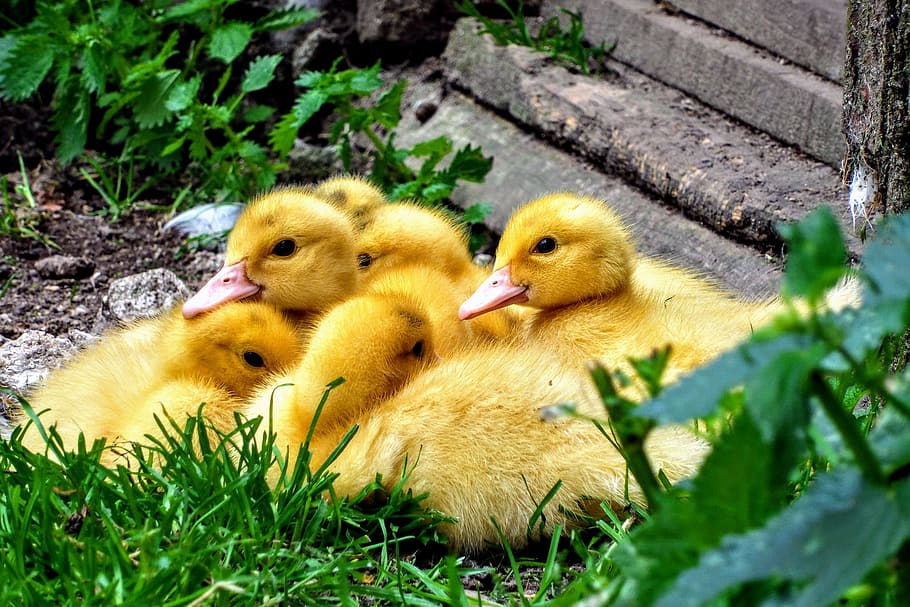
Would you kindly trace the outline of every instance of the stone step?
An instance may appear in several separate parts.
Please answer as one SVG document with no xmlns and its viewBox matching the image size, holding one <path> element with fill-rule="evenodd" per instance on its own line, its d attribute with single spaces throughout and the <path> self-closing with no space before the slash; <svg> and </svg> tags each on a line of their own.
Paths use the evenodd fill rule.
<svg viewBox="0 0 910 607">
<path fill-rule="evenodd" d="M 587 77 L 553 65 L 545 56 L 520 46 L 497 47 L 488 36 L 477 36 L 477 23 L 462 19 L 453 30 L 444 56 L 445 70 L 452 83 L 480 101 L 567 150 L 590 161 L 600 171 L 626 178 L 690 217 L 735 240 L 751 244 L 764 253 L 780 254 L 781 241 L 773 226 L 779 222 L 795 222 L 820 205 L 830 205 L 848 232 L 851 225 L 844 188 L 837 171 L 702 105 L 674 89 L 619 66 L 619 76 L 609 79 Z M 858 256 L 862 245 L 851 235 L 847 244 L 853 256 Z"/>
<path fill-rule="evenodd" d="M 560 0 L 544 3 L 543 15 L 555 14 L 560 7 L 582 12 L 586 38 L 595 43 L 605 40 L 617 43 L 612 57 L 662 82 L 684 91 L 702 102 L 777 138 L 834 167 L 840 166 L 845 151 L 841 127 L 843 91 L 841 87 L 809 71 L 787 63 L 741 40 L 699 21 L 668 13 L 650 0 Z"/>
<path fill-rule="evenodd" d="M 433 100 L 439 107 L 430 119 L 421 124 L 414 116 L 414 112 L 406 113 L 397 131 L 399 144 L 407 146 L 439 136 L 448 136 L 457 147 L 469 144 L 481 146 L 484 153 L 494 157 L 493 169 L 482 184 L 466 183 L 457 189 L 453 197 L 455 202 L 465 207 L 478 202 L 488 202 L 494 207 L 486 222 L 494 231 L 501 232 L 513 210 L 525 202 L 550 192 L 571 191 L 586 194 L 608 201 L 633 230 L 642 254 L 664 258 L 712 277 L 720 284 L 735 293 L 754 298 L 765 297 L 777 293 L 781 270 L 780 260 L 762 254 L 753 248 L 727 239 L 694 221 L 681 217 L 677 211 L 663 204 L 656 198 L 616 177 L 605 174 L 574 156 L 556 148 L 458 93 L 450 93 L 443 98 L 440 81 L 422 82 L 411 76 L 405 102 Z"/>
<path fill-rule="evenodd" d="M 677 9 L 736 35 L 783 58 L 836 82 L 841 81 L 845 58 L 846 38 L 846 0 L 766 0 L 762 2 L 718 0 L 672 0 L 668 3 Z"/>
</svg>

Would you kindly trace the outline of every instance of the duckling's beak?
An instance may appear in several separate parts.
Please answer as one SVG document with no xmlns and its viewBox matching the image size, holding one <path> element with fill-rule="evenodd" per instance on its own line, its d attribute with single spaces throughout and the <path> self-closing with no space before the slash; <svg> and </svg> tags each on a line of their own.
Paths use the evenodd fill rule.
<svg viewBox="0 0 910 607">
<path fill-rule="evenodd" d="M 529 302 L 526 286 L 517 285 L 513 283 L 509 266 L 508 265 L 492 273 L 478 288 L 473 295 L 459 307 L 459 319 L 467 320 L 488 312 L 514 304 Z"/>
<path fill-rule="evenodd" d="M 233 264 L 224 266 L 194 295 L 184 303 L 182 310 L 184 317 L 188 319 L 226 303 L 246 298 L 258 293 L 262 287 L 250 281 L 246 274 L 245 259 Z"/>
</svg>

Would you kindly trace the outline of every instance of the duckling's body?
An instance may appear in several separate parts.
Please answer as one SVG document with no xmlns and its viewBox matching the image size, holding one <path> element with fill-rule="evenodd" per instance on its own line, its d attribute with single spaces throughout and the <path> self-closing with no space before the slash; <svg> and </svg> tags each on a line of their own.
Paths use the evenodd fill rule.
<svg viewBox="0 0 910 607">
<path fill-rule="evenodd" d="M 320 464 L 349 428 L 352 420 L 391 395 L 408 381 L 435 356 L 435 343 L 431 324 L 424 310 L 413 297 L 397 294 L 366 294 L 352 298 L 329 311 L 320 321 L 312 333 L 307 351 L 297 367 L 272 378 L 253 395 L 244 411 L 250 417 L 262 416 L 276 434 L 276 444 L 280 450 L 289 452 L 289 462 L 293 462 L 313 423 L 315 412 L 327 385 L 342 376 L 346 381 L 333 389 L 319 418 L 311 448 L 316 466 Z M 366 468 L 370 462 L 361 462 Z"/>
<path fill-rule="evenodd" d="M 99 438 L 107 438 L 109 443 L 140 440 L 145 434 L 160 434 L 153 415 L 164 417 L 165 412 L 180 423 L 186 415 L 195 415 L 201 403 L 207 402 L 206 415 L 219 428 L 228 429 L 239 405 L 268 374 L 294 363 L 301 354 L 300 338 L 293 324 L 274 308 L 264 303 L 224 306 L 198 318 L 187 320 L 176 310 L 103 335 L 99 341 L 79 353 L 62 368 L 51 373 L 46 382 L 27 397 L 35 412 L 48 411 L 40 417 L 45 428 L 54 423 L 66 447 L 74 448 L 77 435 L 83 433 L 88 444 Z M 30 427 L 22 441 L 33 450 L 43 450 L 44 442 L 36 428 Z M 19 423 L 29 422 L 23 416 Z"/>
<path fill-rule="evenodd" d="M 461 308 L 459 317 L 468 318 L 514 303 L 534 309 L 525 319 L 524 333 L 530 340 L 555 348 L 577 364 L 595 357 L 611 368 L 627 367 L 627 358 L 648 356 L 656 348 L 672 346 L 668 380 L 709 360 L 749 335 L 753 328 L 767 321 L 777 308 L 773 300 L 754 302 L 735 299 L 708 281 L 692 273 L 660 261 L 637 257 L 628 230 L 615 213 L 599 200 L 571 194 L 554 194 L 532 201 L 513 214 L 500 241 L 493 273 Z"/>
<path fill-rule="evenodd" d="M 340 474 L 334 485 L 337 495 L 354 495 L 379 472 L 388 490 L 406 474 L 405 488 L 417 494 L 429 493 L 424 506 L 457 518 L 457 523 L 441 527 L 453 550 L 479 551 L 488 543 L 501 543 L 493 518 L 512 548 L 527 544 L 529 520 L 550 489 L 558 483 L 563 485 L 543 510 L 543 529 L 532 529 L 530 540 L 551 533 L 554 526 L 578 524 L 572 513 L 603 516 L 601 501 L 619 511 L 626 503 L 626 482 L 631 501 L 641 503 L 642 495 L 633 478 L 627 477 L 624 458 L 589 420 L 565 417 L 544 422 L 539 409 L 558 403 L 575 402 L 580 413 L 603 419 L 603 410 L 587 377 L 538 347 L 517 349 L 507 344 L 494 344 L 483 351 L 473 350 L 452 356 L 417 376 L 386 402 L 353 420 L 360 429 L 330 469 Z M 657 429 L 645 445 L 653 466 L 674 482 L 694 473 L 707 452 L 707 445 L 683 428 Z"/>
<path fill-rule="evenodd" d="M 353 225 L 349 216 L 305 187 L 275 189 L 252 201 L 239 218 L 228 239 L 225 266 L 183 306 L 184 315 L 189 318 L 228 302 L 255 297 L 296 315 L 304 326 L 312 325 L 318 315 L 356 292 L 358 283 Z"/>
<path fill-rule="evenodd" d="M 415 203 L 400 202 L 389 204 L 374 210 L 369 221 L 357 237 L 357 248 L 361 275 L 367 280 L 397 268 L 419 264 L 432 268 L 436 274 L 446 277 L 449 285 L 445 290 L 460 293 L 461 300 L 469 295 L 480 281 L 488 277 L 488 271 L 472 262 L 465 231 L 454 219 L 441 210 L 428 208 Z M 495 338 L 502 338 L 512 334 L 518 323 L 510 311 L 501 311 L 478 319 L 472 323 L 472 329 L 479 335 Z M 451 311 L 452 318 L 457 319 L 457 304 Z"/>
</svg>

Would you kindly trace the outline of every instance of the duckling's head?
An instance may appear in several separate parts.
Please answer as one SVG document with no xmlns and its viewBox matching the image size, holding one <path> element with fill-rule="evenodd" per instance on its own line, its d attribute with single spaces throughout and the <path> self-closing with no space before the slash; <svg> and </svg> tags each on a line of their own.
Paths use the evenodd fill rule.
<svg viewBox="0 0 910 607">
<path fill-rule="evenodd" d="M 268 375 L 289 367 L 299 360 L 303 352 L 302 342 L 293 322 L 272 305 L 262 302 L 233 302 L 189 319 L 176 317 L 178 327 L 166 337 L 165 346 L 173 374 L 192 378 L 211 379 L 225 386 L 235 397 L 244 398 Z"/>
<path fill-rule="evenodd" d="M 627 285 L 634 261 L 634 248 L 627 230 L 618 216 L 600 200 L 569 193 L 558 193 L 536 199 L 519 208 L 510 218 L 499 243 L 494 264 L 495 271 L 459 309 L 459 318 L 466 319 L 512 304 L 521 304 L 540 309 L 554 309 L 587 299 L 611 296 Z"/>
<path fill-rule="evenodd" d="M 312 188 L 285 188 L 272 191 L 251 202 L 239 218 L 228 239 L 225 266 L 184 305 L 183 314 L 189 318 L 227 302 L 255 296 L 286 310 L 305 313 L 322 311 L 353 293 L 356 289 L 357 279 L 352 222 L 346 214 L 313 193 Z"/>
<path fill-rule="evenodd" d="M 386 269 L 415 263 L 425 263 L 437 268 L 452 278 L 460 278 L 472 262 L 467 244 L 467 235 L 454 219 L 441 210 L 428 208 L 415 203 L 402 202 L 389 204 L 375 209 L 357 239 L 357 256 L 360 272 L 365 276 L 373 275 Z"/>
<path fill-rule="evenodd" d="M 313 187 L 313 193 L 347 213 L 358 228 L 363 226 L 376 208 L 385 205 L 388 201 L 380 189 L 366 179 L 358 176 L 337 176 L 325 180 Z"/>
<path fill-rule="evenodd" d="M 341 387 L 355 403 L 372 403 L 387 397 L 401 387 L 415 374 L 436 359 L 435 340 L 431 323 L 425 310 L 417 301 L 404 294 L 363 294 L 343 302 L 324 315 L 310 336 L 306 356 L 307 373 L 325 383 L 339 377 L 345 377 L 347 381 Z"/>
</svg>

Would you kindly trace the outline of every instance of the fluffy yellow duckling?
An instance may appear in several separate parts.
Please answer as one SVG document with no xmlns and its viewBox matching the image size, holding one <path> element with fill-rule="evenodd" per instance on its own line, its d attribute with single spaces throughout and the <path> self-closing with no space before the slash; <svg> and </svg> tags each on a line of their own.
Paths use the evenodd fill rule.
<svg viewBox="0 0 910 607">
<path fill-rule="evenodd" d="M 415 377 L 389 400 L 353 420 L 360 429 L 330 469 L 340 474 L 334 484 L 336 495 L 355 495 L 380 472 L 386 490 L 406 476 L 405 488 L 417 494 L 429 493 L 425 505 L 456 518 L 458 522 L 441 527 L 452 549 L 472 552 L 482 550 L 488 543 L 499 544 L 499 535 L 490 519 L 495 519 L 512 548 L 528 543 L 528 521 L 551 488 L 560 481 L 563 485 L 543 510 L 545 527 L 531 531 L 532 540 L 552 532 L 554 525 L 572 526 L 578 522 L 573 514 L 601 515 L 601 501 L 618 510 L 626 505 L 626 465 L 621 455 L 590 421 L 568 416 L 544 422 L 539 409 L 559 403 L 574 402 L 580 412 L 602 419 L 604 412 L 586 375 L 567 366 L 555 356 L 538 348 L 515 348 L 507 344 L 493 344 L 486 349 L 466 351 L 442 361 Z M 673 481 L 695 474 L 709 447 L 683 427 L 667 427 L 656 430 L 646 442 L 646 451 L 653 466 Z M 640 503 L 643 497 L 633 478 L 628 478 L 629 499 Z"/>
<path fill-rule="evenodd" d="M 289 462 L 293 463 L 313 421 L 314 415 L 327 384 L 342 376 L 347 381 L 333 389 L 316 425 L 316 437 L 311 445 L 316 465 L 321 463 L 351 425 L 351 420 L 392 394 L 435 357 L 434 342 L 431 325 L 423 309 L 407 295 L 366 294 L 349 299 L 326 313 L 313 331 L 304 357 L 295 369 L 273 377 L 254 394 L 246 408 L 247 417 L 263 416 L 276 434 L 276 446 L 289 452 Z"/>
<path fill-rule="evenodd" d="M 465 320 L 516 303 L 536 310 L 526 318 L 526 335 L 533 341 L 547 344 L 577 361 L 596 358 L 612 368 L 625 366 L 627 357 L 645 357 L 656 348 L 671 345 L 673 350 L 668 371 L 668 380 L 703 363 L 747 337 L 755 327 L 767 321 L 777 309 L 773 301 L 751 302 L 732 298 L 709 281 L 661 261 L 638 257 L 628 230 L 616 214 L 601 200 L 562 192 L 537 199 L 517 210 L 508 222 L 498 246 L 494 272 L 460 308 L 459 316 Z"/>
<path fill-rule="evenodd" d="M 313 193 L 331 203 L 345 212 L 352 217 L 356 227 L 362 227 L 368 220 L 373 211 L 378 207 L 385 205 L 388 201 L 380 189 L 364 178 L 353 176 L 337 176 L 325 180 L 313 187 Z"/>
<path fill-rule="evenodd" d="M 225 266 L 183 305 L 184 317 L 190 318 L 228 302 L 255 297 L 298 315 L 304 323 L 311 322 L 318 314 L 353 294 L 357 288 L 356 257 L 352 224 L 349 216 L 314 193 L 312 188 L 289 187 L 274 190 L 252 201 L 240 216 L 228 239 Z"/>
<path fill-rule="evenodd" d="M 217 427 L 227 430 L 233 423 L 233 414 L 240 404 L 267 375 L 295 363 L 301 354 L 301 342 L 294 325 L 276 309 L 264 302 L 223 306 L 207 314 L 188 320 L 176 309 L 159 317 L 138 322 L 129 327 L 104 334 L 99 341 L 79 353 L 62 368 L 51 373 L 46 382 L 27 397 L 35 412 L 49 411 L 40 417 L 45 428 L 54 423 L 66 446 L 74 449 L 77 436 L 82 431 L 88 444 L 105 436 L 109 442 L 139 440 L 146 434 L 159 434 L 153 415 L 166 413 L 181 424 L 185 415 L 195 415 L 201 403 L 207 402 L 206 414 Z M 24 437 L 24 443 L 34 450 L 43 450 L 44 442 L 36 428 L 30 427 Z"/>
<path fill-rule="evenodd" d="M 489 272 L 473 263 L 467 244 L 467 234 L 456 221 L 440 209 L 433 209 L 414 203 L 401 202 L 389 204 L 375 209 L 357 239 L 358 263 L 365 282 L 394 268 L 417 264 L 427 265 L 443 275 L 451 286 L 430 288 L 454 289 L 465 297 L 472 292 L 478 283 L 486 278 Z M 473 325 L 475 331 L 480 334 L 499 338 L 512 334 L 517 324 L 513 314 L 500 312 L 478 320 Z M 457 315 L 457 306 L 450 311 L 454 319 Z"/>
</svg>

